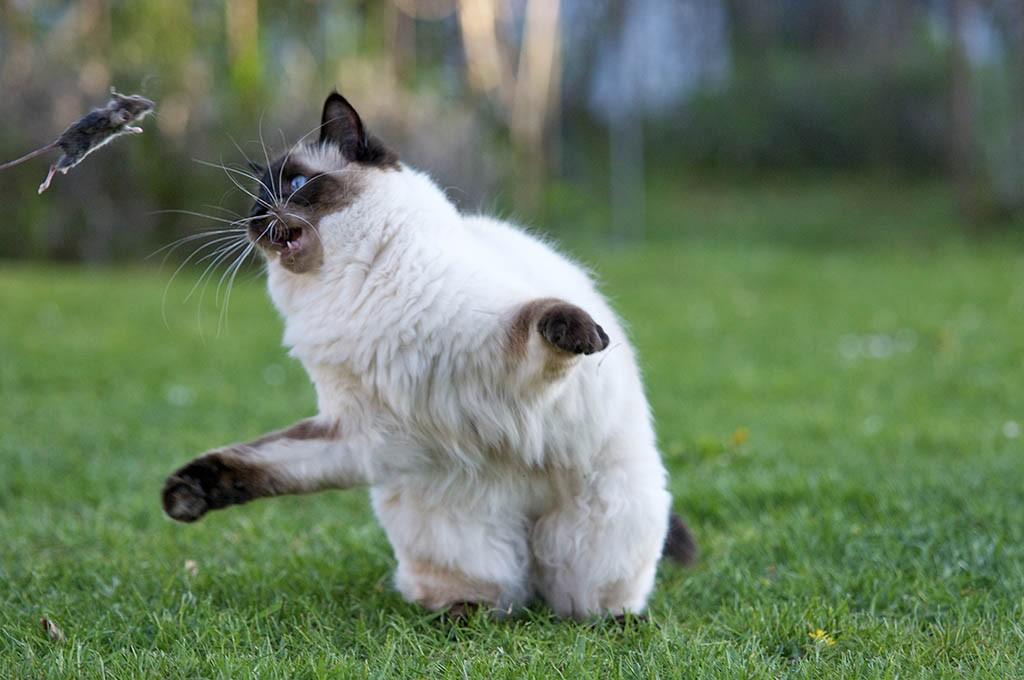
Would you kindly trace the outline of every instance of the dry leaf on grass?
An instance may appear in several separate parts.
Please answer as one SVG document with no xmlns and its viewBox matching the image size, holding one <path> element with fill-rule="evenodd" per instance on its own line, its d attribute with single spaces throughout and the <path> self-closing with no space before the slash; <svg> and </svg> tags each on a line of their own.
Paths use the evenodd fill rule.
<svg viewBox="0 0 1024 680">
<path fill-rule="evenodd" d="M 44 617 L 40 619 L 40 623 L 44 631 L 49 639 L 54 642 L 64 642 L 64 636 L 62 632 L 52 620 Z"/>
</svg>

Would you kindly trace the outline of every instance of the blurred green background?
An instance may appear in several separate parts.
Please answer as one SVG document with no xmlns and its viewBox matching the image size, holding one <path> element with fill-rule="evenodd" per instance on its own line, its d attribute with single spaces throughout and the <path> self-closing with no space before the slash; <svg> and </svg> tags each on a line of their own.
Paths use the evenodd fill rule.
<svg viewBox="0 0 1024 680">
<path fill-rule="evenodd" d="M 228 2 L 1 0 L 0 9 L 0 158 L 11 159 L 52 140 L 75 118 L 106 101 L 109 86 L 156 99 L 159 113 L 142 137 L 122 140 L 92 156 L 40 199 L 33 192 L 47 166 L 41 158 L 0 174 L 0 202 L 4 208 L 0 257 L 100 261 L 136 260 L 176 238 L 207 226 L 203 221 L 158 210 L 245 210 L 243 197 L 220 171 L 194 161 L 242 163 L 242 155 L 263 156 L 262 142 L 274 153 L 316 124 L 323 96 L 336 86 L 354 102 L 369 125 L 411 163 L 429 171 L 458 204 L 469 210 L 499 210 L 569 238 L 581 235 L 621 240 L 700 235 L 732 234 L 735 212 L 749 205 L 742 188 L 769 182 L 783 191 L 803 192 L 805 182 L 843 192 L 873 177 L 872 195 L 931 189 L 943 220 L 910 219 L 905 227 L 924 239 L 953 220 L 968 237 L 1020 225 L 1024 183 L 1024 3 L 1016 0 L 436 0 Z M 858 228 L 836 235 L 829 223 L 797 231 L 745 224 L 740 235 L 824 243 L 863 236 Z M 725 211 L 706 220 L 686 218 L 710 191 Z M 889 233 L 901 223 L 877 228 L 865 213 L 863 230 Z"/>
</svg>

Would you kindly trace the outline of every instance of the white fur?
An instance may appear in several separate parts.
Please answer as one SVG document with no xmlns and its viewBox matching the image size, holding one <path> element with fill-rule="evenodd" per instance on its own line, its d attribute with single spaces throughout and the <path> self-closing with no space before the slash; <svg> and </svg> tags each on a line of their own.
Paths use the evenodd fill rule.
<svg viewBox="0 0 1024 680">
<path fill-rule="evenodd" d="M 581 617 L 602 613 L 640 612 L 646 605 L 666 532 L 670 500 L 636 361 L 624 329 L 585 271 L 538 239 L 513 226 L 489 218 L 461 215 L 428 177 L 407 167 L 388 170 L 349 165 L 315 148 L 298 147 L 293 154 L 305 164 L 362 187 L 353 204 L 322 219 L 317 229 L 324 248 L 324 265 L 309 274 L 291 273 L 270 256 L 268 290 L 286 322 L 284 342 L 307 370 L 316 387 L 321 419 L 337 425 L 343 438 L 329 447 L 307 447 L 291 474 L 308 478 L 308 488 L 370 484 L 373 506 L 398 556 L 397 587 L 405 597 L 436 609 L 465 599 L 511 610 L 539 592 L 559 615 Z M 543 367 L 554 351 L 533 331 L 524 362 L 510 362 L 506 347 L 509 323 L 518 308 L 536 298 L 559 298 L 585 309 L 611 336 L 610 348 L 596 354 L 563 359 L 565 368 L 553 374 Z"/>
</svg>

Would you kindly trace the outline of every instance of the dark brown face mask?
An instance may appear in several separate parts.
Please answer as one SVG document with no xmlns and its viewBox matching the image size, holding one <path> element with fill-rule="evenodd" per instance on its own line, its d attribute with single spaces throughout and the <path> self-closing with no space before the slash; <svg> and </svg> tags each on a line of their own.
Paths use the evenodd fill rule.
<svg viewBox="0 0 1024 680">
<path fill-rule="evenodd" d="M 254 166 L 252 170 L 261 175 L 256 200 L 250 213 L 249 236 L 268 257 L 278 257 L 281 265 L 293 273 L 307 273 L 320 267 L 323 261 L 323 249 L 318 227 L 324 217 L 342 210 L 354 201 L 362 186 L 359 173 L 350 171 L 349 165 L 391 170 L 400 170 L 397 156 L 388 150 L 374 137 L 367 134 L 358 113 L 339 93 L 333 92 L 325 101 L 317 144 L 336 149 L 345 163 L 334 170 L 313 170 L 288 153 L 265 168 Z"/>
</svg>

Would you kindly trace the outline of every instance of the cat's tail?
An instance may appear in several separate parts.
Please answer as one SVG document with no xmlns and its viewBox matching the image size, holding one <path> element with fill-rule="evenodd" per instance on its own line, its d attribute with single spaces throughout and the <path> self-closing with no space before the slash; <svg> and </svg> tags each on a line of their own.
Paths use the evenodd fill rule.
<svg viewBox="0 0 1024 680">
<path fill-rule="evenodd" d="M 696 541 L 691 531 L 677 513 L 671 512 L 669 518 L 669 529 L 663 547 L 663 556 L 671 559 L 681 565 L 686 566 L 692 565 L 696 561 L 699 551 Z"/>
</svg>

